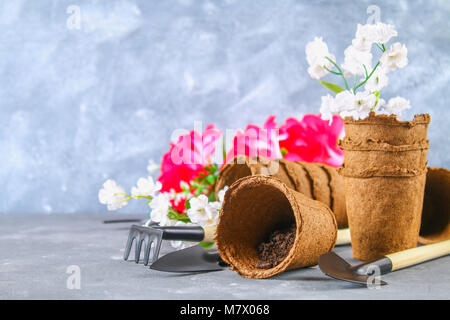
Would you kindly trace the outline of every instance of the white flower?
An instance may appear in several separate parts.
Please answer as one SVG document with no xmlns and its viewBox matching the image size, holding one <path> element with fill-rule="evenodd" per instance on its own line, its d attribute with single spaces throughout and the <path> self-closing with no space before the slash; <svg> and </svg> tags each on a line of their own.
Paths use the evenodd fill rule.
<svg viewBox="0 0 450 320">
<path fill-rule="evenodd" d="M 180 186 L 182 190 L 189 190 L 190 188 L 189 184 L 184 181 L 180 181 Z"/>
<path fill-rule="evenodd" d="M 380 67 L 378 67 L 369 79 L 364 85 L 365 89 L 371 91 L 371 92 L 378 91 L 387 86 L 389 82 L 389 80 L 384 69 Z"/>
<path fill-rule="evenodd" d="M 369 52 L 361 51 L 355 48 L 355 47 L 351 45 L 346 48 L 344 52 L 345 57 L 343 67 L 347 71 L 354 75 L 365 75 L 365 71 L 364 66 L 369 70 L 371 69 L 372 59 L 372 54 Z"/>
<path fill-rule="evenodd" d="M 168 193 L 160 193 L 154 198 L 152 200 L 149 205 L 152 210 L 151 213 L 151 220 L 158 223 L 162 226 L 166 226 L 169 222 L 169 218 L 168 216 L 170 204 L 170 198 Z"/>
<path fill-rule="evenodd" d="M 333 68 L 333 64 L 325 57 L 328 57 L 334 61 L 335 60 L 335 56 L 329 53 L 327 45 L 322 41 L 322 38 L 315 37 L 314 41 L 309 42 L 306 46 L 305 50 L 306 54 L 306 58 L 309 65 L 308 72 L 312 78 L 317 79 L 321 78 L 329 73 L 323 66 L 325 66 L 329 69 Z"/>
<path fill-rule="evenodd" d="M 190 219 L 193 223 L 203 226 L 208 225 L 217 225 L 219 216 L 219 212 L 222 205 L 218 202 L 208 202 L 208 197 L 205 195 L 200 195 L 200 196 L 192 198 L 189 201 L 190 207 L 187 212 Z"/>
<path fill-rule="evenodd" d="M 342 117 L 352 117 L 356 120 L 367 117 L 371 110 L 375 109 L 376 96 L 369 91 L 359 92 L 355 95 L 350 91 L 346 91 L 339 92 L 334 99 L 330 96 L 322 97 L 322 102 L 321 111 L 323 119 L 332 119 L 331 115 L 338 115 Z"/>
<path fill-rule="evenodd" d="M 355 39 L 353 39 L 352 44 L 357 50 L 362 51 L 370 51 L 372 44 L 373 44 L 371 28 L 373 26 L 369 24 L 364 25 L 358 24 L 357 26 L 357 30 L 355 35 Z"/>
<path fill-rule="evenodd" d="M 389 115 L 393 114 L 399 116 L 401 116 L 402 111 L 411 108 L 410 101 L 405 99 L 401 97 L 394 97 L 396 98 L 391 98 L 385 106 L 384 104 L 384 109 L 382 113 Z"/>
<path fill-rule="evenodd" d="M 346 90 L 337 94 L 332 105 L 331 104 L 332 109 L 331 110 L 333 114 L 339 114 L 348 110 L 352 110 L 354 107 L 355 97 L 353 93 L 350 91 Z"/>
<path fill-rule="evenodd" d="M 326 96 L 322 96 L 321 99 L 321 105 L 320 109 L 321 117 L 324 120 L 330 120 L 330 122 L 331 122 L 333 115 L 335 111 L 334 106 L 335 100 L 331 95 L 327 94 Z"/>
<path fill-rule="evenodd" d="M 393 71 L 397 69 L 397 68 L 401 68 L 405 67 L 408 63 L 407 53 L 407 49 L 405 45 L 398 42 L 393 44 L 389 49 L 384 52 L 380 59 L 382 66 L 386 71 Z"/>
<path fill-rule="evenodd" d="M 397 36 L 397 31 L 395 30 L 395 26 L 379 22 L 376 24 L 368 24 L 364 25 L 358 24 L 356 33 L 355 38 L 352 42 L 352 44 L 357 50 L 364 51 L 370 51 L 372 44 L 375 43 L 384 44 L 388 42 L 392 37 Z"/>
<path fill-rule="evenodd" d="M 364 91 L 366 92 L 359 92 L 355 94 L 354 108 L 356 112 L 352 114 L 355 120 L 359 119 L 366 118 L 369 114 L 371 110 L 375 107 L 376 100 L 376 96 L 372 93 L 368 91 Z"/>
<path fill-rule="evenodd" d="M 149 176 L 148 178 L 140 178 L 137 183 L 137 187 L 133 187 L 131 191 L 131 193 L 133 197 L 139 197 L 137 196 L 147 197 L 149 196 L 153 198 L 156 194 L 162 187 L 162 184 L 158 181 L 155 183 L 152 177 Z"/>
<path fill-rule="evenodd" d="M 108 179 L 103 185 L 103 189 L 99 190 L 98 197 L 100 203 L 107 205 L 108 210 L 113 211 L 125 206 L 127 203 L 127 201 L 123 201 L 126 199 L 125 191 L 122 186 L 118 186 L 114 180 Z"/>
<path fill-rule="evenodd" d="M 152 174 L 159 170 L 160 166 L 161 165 L 159 165 L 152 160 L 154 159 L 150 159 L 148 163 L 147 170 L 149 174 Z"/>
<path fill-rule="evenodd" d="M 224 199 L 225 194 L 229 187 L 227 186 L 226 186 L 218 192 L 218 199 L 220 203 L 222 203 Z"/>
<path fill-rule="evenodd" d="M 372 24 L 371 36 L 371 40 L 375 43 L 384 44 L 388 42 L 392 37 L 396 37 L 398 34 L 396 30 L 394 25 L 386 24 L 379 22 L 373 25 Z"/>
</svg>

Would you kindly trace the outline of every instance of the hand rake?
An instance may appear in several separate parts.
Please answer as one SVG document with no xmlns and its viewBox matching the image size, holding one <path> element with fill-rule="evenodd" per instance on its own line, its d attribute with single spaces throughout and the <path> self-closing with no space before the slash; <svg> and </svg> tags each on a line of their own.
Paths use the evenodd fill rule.
<svg viewBox="0 0 450 320">
<path fill-rule="evenodd" d="M 142 245 L 144 249 L 144 257 L 143 261 L 145 266 L 152 263 L 158 259 L 159 253 L 161 246 L 162 240 L 188 241 L 197 242 L 205 241 L 208 242 L 213 242 L 215 236 L 216 226 L 207 226 L 203 227 L 199 226 L 160 226 L 156 224 L 149 225 L 132 225 L 130 229 L 128 238 L 124 254 L 124 260 L 128 260 L 128 258 L 132 248 L 133 242 L 135 242 L 135 254 L 134 259 L 137 264 L 140 260 Z"/>
</svg>

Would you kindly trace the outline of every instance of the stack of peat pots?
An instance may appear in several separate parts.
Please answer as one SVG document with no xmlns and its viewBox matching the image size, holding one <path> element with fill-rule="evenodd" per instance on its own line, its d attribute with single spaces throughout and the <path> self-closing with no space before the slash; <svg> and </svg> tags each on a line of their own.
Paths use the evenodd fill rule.
<svg viewBox="0 0 450 320">
<path fill-rule="evenodd" d="M 372 112 L 368 118 L 356 121 L 351 118 L 344 118 L 345 130 L 345 137 L 339 144 L 344 150 L 344 163 L 338 171 L 344 179 L 347 213 L 352 240 L 353 256 L 361 260 L 371 260 L 392 253 L 415 247 L 418 242 L 427 169 L 427 151 L 428 147 L 427 130 L 431 117 L 427 114 L 416 115 L 412 121 L 398 121 L 395 116 L 376 115 Z"/>
</svg>

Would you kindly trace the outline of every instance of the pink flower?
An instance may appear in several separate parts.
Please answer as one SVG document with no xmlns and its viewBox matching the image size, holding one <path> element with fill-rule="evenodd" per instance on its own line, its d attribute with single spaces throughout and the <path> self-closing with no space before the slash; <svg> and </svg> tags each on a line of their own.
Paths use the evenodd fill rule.
<svg viewBox="0 0 450 320">
<path fill-rule="evenodd" d="M 236 132 L 236 136 L 234 137 L 233 146 L 227 155 L 225 163 L 230 162 L 236 155 L 245 155 L 250 157 L 259 156 L 265 157 L 271 159 L 280 158 L 280 153 L 278 143 L 278 131 L 276 128 L 275 116 L 271 115 L 265 122 L 262 129 L 255 125 L 248 125 L 243 132 L 239 130 Z"/>
<path fill-rule="evenodd" d="M 209 124 L 201 135 L 193 130 L 188 133 L 179 137 L 177 143 L 170 143 L 170 149 L 167 153 L 163 155 L 161 166 L 161 174 L 158 179 L 162 185 L 161 192 L 169 192 L 172 190 L 176 192 L 181 192 L 180 181 L 188 183 L 193 179 L 198 176 L 200 172 L 205 172 L 204 166 L 210 163 L 210 159 L 215 151 L 215 143 L 220 137 L 223 132 L 215 129 L 213 124 Z"/>
<path fill-rule="evenodd" d="M 322 120 L 320 115 L 313 115 L 309 114 L 304 116 L 301 122 L 294 118 L 288 118 L 285 123 L 279 128 L 280 134 L 279 138 L 280 142 L 280 148 L 288 152 L 284 158 L 288 160 L 295 161 L 316 162 L 330 165 L 338 168 L 343 162 L 344 157 L 343 152 L 336 143 L 343 128 L 343 123 L 339 116 L 333 116 L 333 120 L 330 126 L 328 120 Z"/>
</svg>

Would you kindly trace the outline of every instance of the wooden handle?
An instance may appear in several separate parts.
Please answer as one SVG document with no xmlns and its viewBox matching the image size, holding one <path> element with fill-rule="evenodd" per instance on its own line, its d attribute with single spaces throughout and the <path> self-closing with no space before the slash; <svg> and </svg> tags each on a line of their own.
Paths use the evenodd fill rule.
<svg viewBox="0 0 450 320">
<path fill-rule="evenodd" d="M 335 245 L 337 246 L 342 245 L 346 245 L 351 243 L 351 239 L 349 227 L 345 229 L 338 229 L 337 238 Z"/>
<path fill-rule="evenodd" d="M 203 227 L 204 231 L 204 237 L 203 241 L 208 242 L 213 242 L 215 241 L 216 231 L 217 226 L 205 226 Z"/>
<path fill-rule="evenodd" d="M 396 253 L 386 255 L 386 257 L 390 259 L 392 263 L 392 271 L 397 270 L 420 263 L 426 261 L 443 256 L 450 254 L 450 240 L 447 240 L 433 244 L 432 244 L 410 249 Z"/>
</svg>

